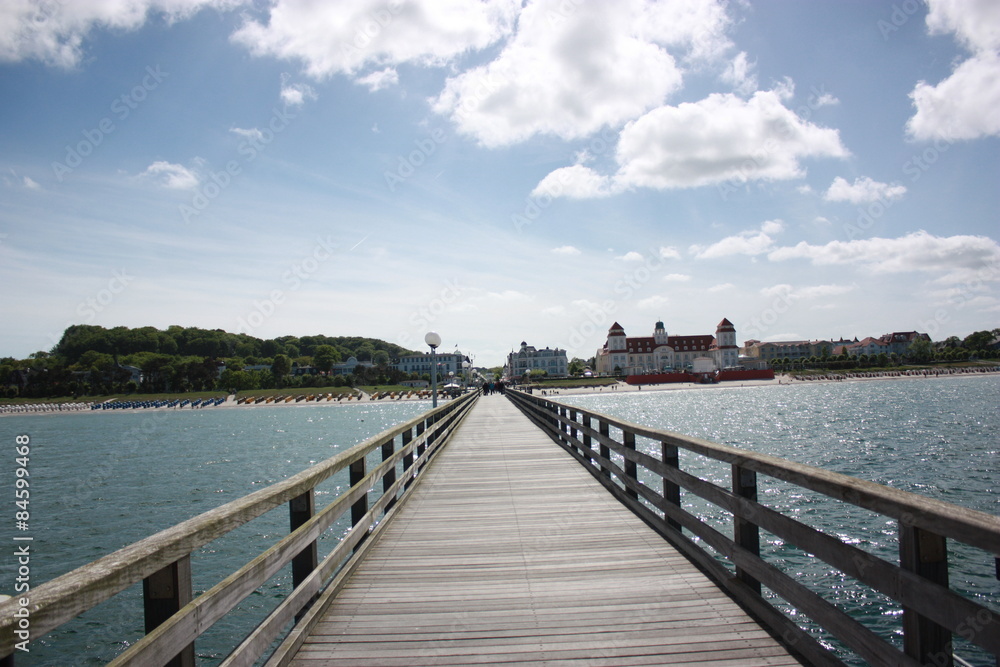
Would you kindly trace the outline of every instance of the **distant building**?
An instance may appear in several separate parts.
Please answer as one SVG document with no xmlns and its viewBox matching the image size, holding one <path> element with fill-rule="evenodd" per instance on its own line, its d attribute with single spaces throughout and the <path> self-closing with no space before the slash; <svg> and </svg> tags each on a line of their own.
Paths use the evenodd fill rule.
<svg viewBox="0 0 1000 667">
<path fill-rule="evenodd" d="M 879 340 L 887 344 L 888 348 L 887 353 L 891 354 L 893 353 L 901 355 L 906 354 L 913 342 L 919 339 L 931 342 L 929 334 L 912 331 L 910 332 L 895 332 L 881 336 Z"/>
<path fill-rule="evenodd" d="M 359 362 L 356 357 L 351 356 L 344 362 L 334 363 L 331 368 L 330 375 L 339 375 L 344 376 L 354 374 L 358 367 L 375 367 L 372 362 Z"/>
<path fill-rule="evenodd" d="M 763 342 L 756 340 L 748 340 L 741 351 L 744 356 L 751 360 L 768 362 L 778 359 L 800 359 L 814 357 L 824 357 L 824 352 L 828 356 L 833 354 L 834 342 L 821 340 L 813 341 L 775 341 Z"/>
<path fill-rule="evenodd" d="M 793 360 L 827 356 L 838 356 L 846 352 L 850 356 L 889 354 L 905 355 L 913 342 L 918 339 L 930 341 L 928 334 L 913 332 L 895 332 L 877 337 L 867 337 L 862 340 L 856 338 L 831 341 L 820 340 L 812 341 L 773 341 L 763 342 L 756 340 L 746 340 L 741 352 L 748 360 L 768 362 L 785 359 Z"/>
<path fill-rule="evenodd" d="M 452 353 L 435 353 L 434 360 L 437 365 L 437 371 L 438 377 L 444 377 L 453 372 L 456 377 L 462 377 L 471 363 L 468 356 L 456 350 Z M 393 366 L 398 370 L 405 373 L 414 373 L 418 375 L 431 374 L 431 355 L 427 353 L 419 353 L 401 357 Z"/>
<path fill-rule="evenodd" d="M 512 378 L 522 378 L 528 371 L 545 371 L 549 377 L 566 377 L 568 373 L 568 361 L 566 351 L 558 348 L 551 349 L 547 347 L 541 350 L 522 341 L 519 351 L 510 353 L 507 358 L 506 375 Z"/>
<path fill-rule="evenodd" d="M 626 375 L 636 375 L 694 368 L 695 360 L 700 358 L 709 359 L 716 369 L 737 367 L 739 361 L 739 349 L 736 343 L 736 331 L 734 325 L 726 318 L 718 324 L 715 335 L 698 335 L 672 336 L 668 334 L 662 321 L 656 322 L 653 335 L 649 337 L 628 337 L 619 323 L 615 322 L 609 330 L 606 343 L 596 353 L 596 370 L 598 374 L 608 375 L 620 372 Z M 699 362 L 699 367 L 704 369 L 704 362 Z"/>
</svg>

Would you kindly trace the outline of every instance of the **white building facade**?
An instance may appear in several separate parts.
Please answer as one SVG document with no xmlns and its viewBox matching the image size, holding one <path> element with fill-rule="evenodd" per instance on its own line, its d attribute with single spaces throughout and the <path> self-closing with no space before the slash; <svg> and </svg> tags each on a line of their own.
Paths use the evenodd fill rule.
<svg viewBox="0 0 1000 667">
<path fill-rule="evenodd" d="M 548 377 L 566 377 L 568 373 L 568 361 L 566 351 L 558 348 L 552 349 L 547 347 L 541 350 L 535 348 L 522 341 L 519 351 L 510 353 L 507 358 L 506 371 L 507 376 L 514 379 L 520 379 L 530 371 L 536 372 L 545 371 Z"/>
<path fill-rule="evenodd" d="M 435 353 L 434 360 L 437 366 L 438 378 L 446 377 L 451 372 L 457 377 L 464 377 L 464 373 L 468 370 L 470 361 L 468 357 L 459 351 L 451 353 Z M 400 371 L 407 373 L 415 373 L 419 375 L 431 374 L 431 356 L 428 352 L 401 357 L 393 366 Z"/>
<path fill-rule="evenodd" d="M 739 349 L 736 343 L 736 329 L 728 319 L 723 319 L 717 327 L 715 335 L 668 335 L 663 322 L 656 322 L 653 335 L 648 337 L 628 337 L 619 323 L 615 322 L 609 330 L 606 343 L 596 354 L 596 373 L 603 375 L 612 375 L 618 373 L 633 375 L 689 370 L 703 373 L 710 363 L 714 370 L 736 367 L 739 362 Z"/>
</svg>

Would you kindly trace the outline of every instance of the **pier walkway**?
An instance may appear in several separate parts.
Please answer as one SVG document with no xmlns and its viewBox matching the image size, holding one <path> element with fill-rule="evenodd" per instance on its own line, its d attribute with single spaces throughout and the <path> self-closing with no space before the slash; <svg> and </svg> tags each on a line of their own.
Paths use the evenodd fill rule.
<svg viewBox="0 0 1000 667">
<path fill-rule="evenodd" d="M 317 617 L 290 665 L 441 665 L 558 662 L 600 664 L 796 665 L 801 664 L 692 564 L 603 488 L 591 475 L 502 395 L 481 398 L 447 447 L 435 457 L 420 482 L 325 611 Z"/>
</svg>

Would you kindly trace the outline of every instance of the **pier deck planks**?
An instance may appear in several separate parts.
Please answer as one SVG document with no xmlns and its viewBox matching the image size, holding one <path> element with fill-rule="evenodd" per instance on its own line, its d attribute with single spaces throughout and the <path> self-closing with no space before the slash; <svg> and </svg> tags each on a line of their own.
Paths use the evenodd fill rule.
<svg viewBox="0 0 1000 667">
<path fill-rule="evenodd" d="M 516 663 L 585 663 L 589 665 L 799 665 L 797 660 L 682 556 L 618 502 L 606 490 L 503 397 L 482 397 L 449 446 L 434 459 L 425 477 L 302 646 L 292 664 L 301 667 L 325 665 L 490 665 Z"/>
</svg>

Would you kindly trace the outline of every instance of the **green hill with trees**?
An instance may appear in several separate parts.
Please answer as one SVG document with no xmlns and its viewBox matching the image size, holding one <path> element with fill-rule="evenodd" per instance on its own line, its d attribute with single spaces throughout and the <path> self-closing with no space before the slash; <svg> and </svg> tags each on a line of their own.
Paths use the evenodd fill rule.
<svg viewBox="0 0 1000 667">
<path fill-rule="evenodd" d="M 272 339 L 262 339 L 247 335 L 192 327 L 171 326 L 166 329 L 117 327 L 109 329 L 92 325 L 73 325 L 66 329 L 57 345 L 49 352 L 36 352 L 27 359 L 0 358 L 1 396 L 35 398 L 106 394 L 126 392 L 151 393 L 196 391 L 265 389 L 278 387 L 345 386 L 360 384 L 389 384 L 406 378 L 389 366 L 392 361 L 412 352 L 397 345 L 373 338 L 342 336 L 283 336 Z M 374 366 L 358 366 L 354 374 L 327 376 L 334 365 L 346 361 L 351 357 Z"/>
</svg>

